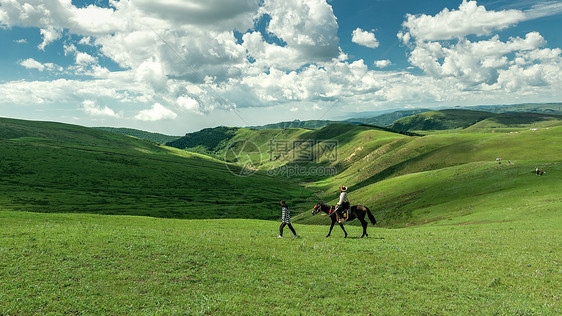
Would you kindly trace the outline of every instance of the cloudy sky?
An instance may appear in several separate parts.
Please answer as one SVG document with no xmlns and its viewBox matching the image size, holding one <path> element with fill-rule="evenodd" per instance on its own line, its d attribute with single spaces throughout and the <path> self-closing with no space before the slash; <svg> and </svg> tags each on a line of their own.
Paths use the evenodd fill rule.
<svg viewBox="0 0 562 316">
<path fill-rule="evenodd" d="M 562 101 L 562 1 L 498 0 L 479 1 L 357 0 L 96 0 L 0 0 L 0 116 L 25 119 L 58 121 L 89 126 L 130 127 L 176 135 L 218 125 L 244 126 L 296 119 L 334 119 L 360 112 L 402 108 Z"/>
</svg>

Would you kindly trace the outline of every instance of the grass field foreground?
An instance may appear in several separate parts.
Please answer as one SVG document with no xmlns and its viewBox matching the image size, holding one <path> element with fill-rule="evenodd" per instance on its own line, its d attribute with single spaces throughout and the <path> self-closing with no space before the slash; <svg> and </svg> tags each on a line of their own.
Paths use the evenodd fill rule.
<svg viewBox="0 0 562 316">
<path fill-rule="evenodd" d="M 363 314 L 397 314 L 558 315 L 562 313 L 560 298 L 562 242 L 560 217 L 474 225 L 439 225 L 393 229 L 369 228 L 370 238 L 358 239 L 360 227 L 348 227 L 351 238 L 343 239 L 341 231 L 335 231 L 331 238 L 326 239 L 327 226 L 295 225 L 301 239 L 276 239 L 278 223 L 258 220 L 186 220 L 80 214 L 46 214 L 0 211 L 0 280 L 0 314 L 45 314 L 52 313 L 97 314 L 290 314 Z"/>
</svg>

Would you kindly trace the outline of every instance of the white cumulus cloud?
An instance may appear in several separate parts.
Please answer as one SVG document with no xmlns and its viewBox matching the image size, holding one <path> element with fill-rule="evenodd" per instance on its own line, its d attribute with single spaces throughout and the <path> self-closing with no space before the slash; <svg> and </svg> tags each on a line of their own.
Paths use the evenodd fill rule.
<svg viewBox="0 0 562 316">
<path fill-rule="evenodd" d="M 526 20 L 560 12 L 556 1 L 541 2 L 527 10 L 489 10 L 475 1 L 463 1 L 458 8 L 438 10 L 436 15 L 407 15 L 398 36 L 405 45 L 409 63 L 402 70 L 388 69 L 392 62 L 383 57 L 368 64 L 340 47 L 338 35 L 338 21 L 328 0 L 208 0 L 175 0 L 155 1 L 145 0 L 109 1 L 109 9 L 91 5 L 79 8 L 69 0 L 0 0 L 0 24 L 3 29 L 14 27 L 31 28 L 41 35 L 40 49 L 59 47 L 74 63 L 64 68 L 26 56 L 14 62 L 32 71 L 52 71 L 60 78 L 53 80 L 0 82 L 0 104 L 51 107 L 66 104 L 92 116 L 116 117 L 141 125 L 148 121 L 167 126 L 172 119 L 181 120 L 205 115 L 206 119 L 220 112 L 232 114 L 229 110 L 277 114 L 292 115 L 329 109 L 335 100 L 342 104 L 332 111 L 365 110 L 403 103 L 414 106 L 444 102 L 456 104 L 535 101 L 555 99 L 562 85 L 561 49 L 547 45 L 545 38 L 537 32 L 514 34 L 512 38 L 496 35 L 499 31 Z M 375 48 L 380 45 L 373 31 L 356 28 L 352 34 L 352 42 L 367 47 Z M 66 76 L 81 76 L 76 81 Z M 415 67 L 423 71 L 411 71 Z"/>
<path fill-rule="evenodd" d="M 375 66 L 379 68 L 385 68 L 391 65 L 392 64 L 390 60 L 375 60 L 374 63 Z"/>
<path fill-rule="evenodd" d="M 28 58 L 28 59 L 21 61 L 20 64 L 21 65 L 26 68 L 29 69 L 36 69 L 40 71 L 43 71 L 45 68 L 45 66 L 41 63 L 31 58 Z"/>
<path fill-rule="evenodd" d="M 201 107 L 199 103 L 194 99 L 188 96 L 183 95 L 179 97 L 178 97 L 176 101 L 179 106 L 183 109 L 184 109 L 198 113 L 200 113 L 200 109 Z"/>
<path fill-rule="evenodd" d="M 490 85 L 496 83 L 499 75 L 499 69 L 504 69 L 514 62 L 512 53 L 520 54 L 521 52 L 537 50 L 546 43 L 543 37 L 535 32 L 530 32 L 523 38 L 518 37 L 512 38 L 505 42 L 501 41 L 497 35 L 487 40 L 473 42 L 465 39 L 455 44 L 436 42 L 418 42 L 410 55 L 409 60 L 411 64 L 421 69 L 428 74 L 437 77 L 454 77 L 462 79 L 469 86 L 485 83 Z"/>
<path fill-rule="evenodd" d="M 60 29 L 52 28 L 54 27 L 50 27 L 45 29 L 41 29 L 40 32 L 43 38 L 43 40 L 41 44 L 37 47 L 41 50 L 45 50 L 46 46 L 52 42 L 62 37 L 62 32 Z"/>
<path fill-rule="evenodd" d="M 379 43 L 375 37 L 375 36 L 374 32 L 370 32 L 362 30 L 361 28 L 356 28 L 352 33 L 352 42 L 353 42 L 359 45 L 365 46 L 371 48 L 375 48 L 379 46 Z"/>
<path fill-rule="evenodd" d="M 135 117 L 135 119 L 143 121 L 156 121 L 170 119 L 175 119 L 177 116 L 177 114 L 162 105 L 156 102 L 151 109 L 143 110 L 138 113 Z"/>
<path fill-rule="evenodd" d="M 260 9 L 260 15 L 267 15 L 271 18 L 267 27 L 267 31 L 285 42 L 287 46 L 279 46 L 281 51 L 285 50 L 289 51 L 289 57 L 286 62 L 295 62 L 297 66 L 312 62 L 319 62 L 328 61 L 339 56 L 339 39 L 337 35 L 338 26 L 336 18 L 330 5 L 324 0 L 310 0 L 306 1 L 296 0 L 279 1 L 273 0 L 265 0 L 263 5 Z M 248 51 L 253 56 L 254 52 Z"/>
<path fill-rule="evenodd" d="M 90 36 L 86 36 L 79 40 L 78 44 L 83 45 L 92 45 L 92 38 Z"/>
<path fill-rule="evenodd" d="M 21 61 L 19 64 L 24 67 L 28 69 L 36 69 L 40 71 L 49 70 L 47 71 L 57 70 L 62 72 L 63 68 L 53 63 L 41 63 L 32 58 L 28 58 L 28 59 Z"/>
<path fill-rule="evenodd" d="M 75 61 L 77 65 L 86 66 L 90 64 L 97 63 L 97 58 L 96 58 L 92 56 L 87 53 L 83 52 L 76 52 Z"/>
<path fill-rule="evenodd" d="M 483 6 L 479 6 L 476 1 L 471 1 L 463 0 L 458 9 L 459 10 L 450 10 L 446 8 L 434 16 L 424 14 L 418 15 L 407 14 L 406 19 L 403 23 L 403 27 L 406 32 L 401 34 L 404 36 L 408 34 L 407 38 L 409 41 L 410 36 L 417 40 L 434 41 L 455 39 L 464 37 L 472 34 L 481 36 L 490 34 L 494 31 L 501 30 L 516 24 L 527 19 L 526 15 L 522 11 L 518 10 L 489 11 Z"/>
<path fill-rule="evenodd" d="M 119 117 L 119 115 L 117 114 L 111 109 L 107 106 L 100 106 L 96 105 L 95 101 L 91 100 L 84 100 L 82 103 L 82 109 L 88 114 L 92 116 L 100 116 L 115 117 Z"/>
</svg>

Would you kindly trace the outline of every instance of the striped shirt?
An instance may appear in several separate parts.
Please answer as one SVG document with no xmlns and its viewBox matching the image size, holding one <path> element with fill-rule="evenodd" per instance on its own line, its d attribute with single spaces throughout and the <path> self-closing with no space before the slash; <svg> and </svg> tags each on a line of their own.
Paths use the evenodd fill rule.
<svg viewBox="0 0 562 316">
<path fill-rule="evenodd" d="M 290 215 L 290 211 L 288 207 L 287 206 L 283 206 L 285 207 L 282 207 L 282 222 L 289 224 L 291 223 Z"/>
</svg>

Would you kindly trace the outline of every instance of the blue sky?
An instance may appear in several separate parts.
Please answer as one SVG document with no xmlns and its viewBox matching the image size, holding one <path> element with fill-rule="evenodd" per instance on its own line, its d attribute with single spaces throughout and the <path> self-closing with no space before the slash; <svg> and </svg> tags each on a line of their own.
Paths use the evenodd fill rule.
<svg viewBox="0 0 562 316">
<path fill-rule="evenodd" d="M 495 0 L 487 1 L 427 1 L 289 0 L 285 1 L 227 0 L 141 0 L 119 1 L 0 0 L 0 116 L 28 119 L 57 121 L 83 125 L 129 127 L 178 135 L 203 128 L 220 125 L 243 126 L 297 119 L 331 119 L 362 112 L 404 108 L 561 101 L 562 65 L 560 30 L 562 25 L 562 1 Z"/>
</svg>

